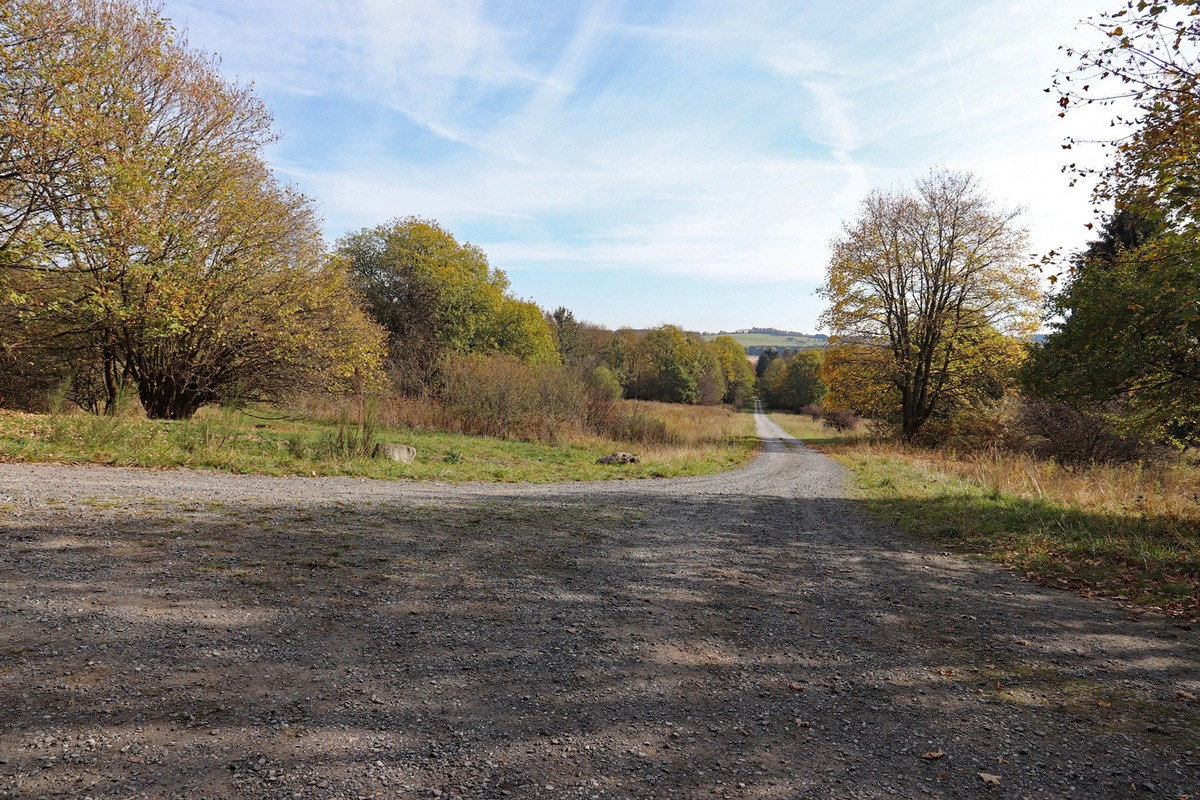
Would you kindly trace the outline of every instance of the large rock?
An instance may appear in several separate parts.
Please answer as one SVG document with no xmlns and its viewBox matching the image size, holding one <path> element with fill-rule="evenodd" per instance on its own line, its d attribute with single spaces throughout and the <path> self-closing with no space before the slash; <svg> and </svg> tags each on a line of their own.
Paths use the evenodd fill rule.
<svg viewBox="0 0 1200 800">
<path fill-rule="evenodd" d="M 373 452 L 373 458 L 386 458 L 406 465 L 410 465 L 414 462 L 416 454 L 416 449 L 412 446 L 401 444 L 381 443 L 377 443 Z"/>
<path fill-rule="evenodd" d="M 616 452 L 598 459 L 596 464 L 627 464 L 638 463 L 639 459 L 637 455 L 625 452 Z"/>
</svg>

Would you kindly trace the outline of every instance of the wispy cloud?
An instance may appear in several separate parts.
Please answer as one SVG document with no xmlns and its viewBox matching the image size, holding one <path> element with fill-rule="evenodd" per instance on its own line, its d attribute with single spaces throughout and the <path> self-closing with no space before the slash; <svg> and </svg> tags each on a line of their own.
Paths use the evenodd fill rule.
<svg viewBox="0 0 1200 800">
<path fill-rule="evenodd" d="M 790 281 L 809 286 L 823 273 L 828 241 L 872 186 L 903 183 L 937 163 L 978 171 L 1001 200 L 1029 207 L 1035 242 L 1043 248 L 1077 241 L 1090 208 L 1082 191 L 1069 192 L 1059 171 L 1063 130 L 1042 93 L 1075 20 L 1086 13 L 1090 0 L 1014 7 L 1013 2 L 796 4 L 784 0 L 560 3 L 544 0 L 510 4 L 470 0 L 256 0 L 167 0 L 167 13 L 188 22 L 194 44 L 221 52 L 229 71 L 257 83 L 288 137 L 270 153 L 276 166 L 321 202 L 330 235 L 410 214 L 433 217 L 479 245 L 515 277 L 617 270 L 625 286 L 686 277 L 709 282 Z"/>
</svg>

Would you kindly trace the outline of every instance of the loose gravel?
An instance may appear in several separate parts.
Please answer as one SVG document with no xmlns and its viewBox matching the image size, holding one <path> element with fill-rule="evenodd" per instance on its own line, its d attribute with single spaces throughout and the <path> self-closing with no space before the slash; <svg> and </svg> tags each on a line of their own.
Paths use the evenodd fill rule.
<svg viewBox="0 0 1200 800">
<path fill-rule="evenodd" d="M 703 478 L 542 486 L 446 485 L 0 464 L 0 798 L 1109 798 L 1200 798 L 1200 635 L 1185 624 L 1031 584 L 994 566 L 943 553 L 865 516 L 845 491 L 840 470 L 759 416 L 762 455 L 741 471 Z"/>
</svg>

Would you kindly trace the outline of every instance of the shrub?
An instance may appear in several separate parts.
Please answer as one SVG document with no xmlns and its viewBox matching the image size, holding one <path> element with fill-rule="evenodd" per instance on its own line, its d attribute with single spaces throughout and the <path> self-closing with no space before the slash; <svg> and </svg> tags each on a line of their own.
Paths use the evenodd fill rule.
<svg viewBox="0 0 1200 800">
<path fill-rule="evenodd" d="M 557 441 L 565 431 L 577 425 L 584 416 L 586 403 L 584 385 L 577 377 L 557 364 L 528 364 L 509 355 L 453 357 L 444 364 L 441 400 L 451 428 L 464 433 L 538 441 Z"/>
<path fill-rule="evenodd" d="M 853 431 L 858 427 L 859 419 L 851 412 L 846 410 L 834 409 L 824 411 L 824 424 L 829 427 L 839 432 Z"/>
<path fill-rule="evenodd" d="M 592 432 L 601 433 L 614 427 L 621 412 L 620 408 L 623 392 L 621 385 L 614 373 L 608 367 L 598 366 L 589 373 L 586 384 L 585 418 L 588 427 Z"/>
<path fill-rule="evenodd" d="M 800 408 L 798 413 L 806 415 L 815 420 L 820 420 L 824 419 L 826 412 L 820 405 L 805 405 Z"/>
<path fill-rule="evenodd" d="M 1085 411 L 1076 409 L 1064 403 L 1045 400 L 1023 399 L 1018 407 L 1016 425 L 1019 439 L 1011 444 L 1043 458 L 1051 458 L 1064 465 L 1113 464 L 1163 460 L 1169 451 L 1164 447 L 1139 436 L 1122 432 L 1113 426 L 1114 417 L 1097 410 Z"/>
</svg>

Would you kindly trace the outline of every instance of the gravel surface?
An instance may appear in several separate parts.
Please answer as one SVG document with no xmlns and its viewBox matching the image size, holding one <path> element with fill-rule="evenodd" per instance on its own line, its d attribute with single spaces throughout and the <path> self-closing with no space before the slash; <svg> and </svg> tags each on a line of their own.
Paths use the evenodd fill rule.
<svg viewBox="0 0 1200 800">
<path fill-rule="evenodd" d="M 545 486 L 445 485 L 330 479 L 280 479 L 183 472 L 0 464 L 0 797 L 151 798 L 1053 798 L 1200 797 L 1200 634 L 1184 624 L 1034 585 L 993 566 L 942 553 L 864 516 L 846 494 L 838 467 L 758 417 L 764 452 L 746 469 L 706 478 Z"/>
</svg>

